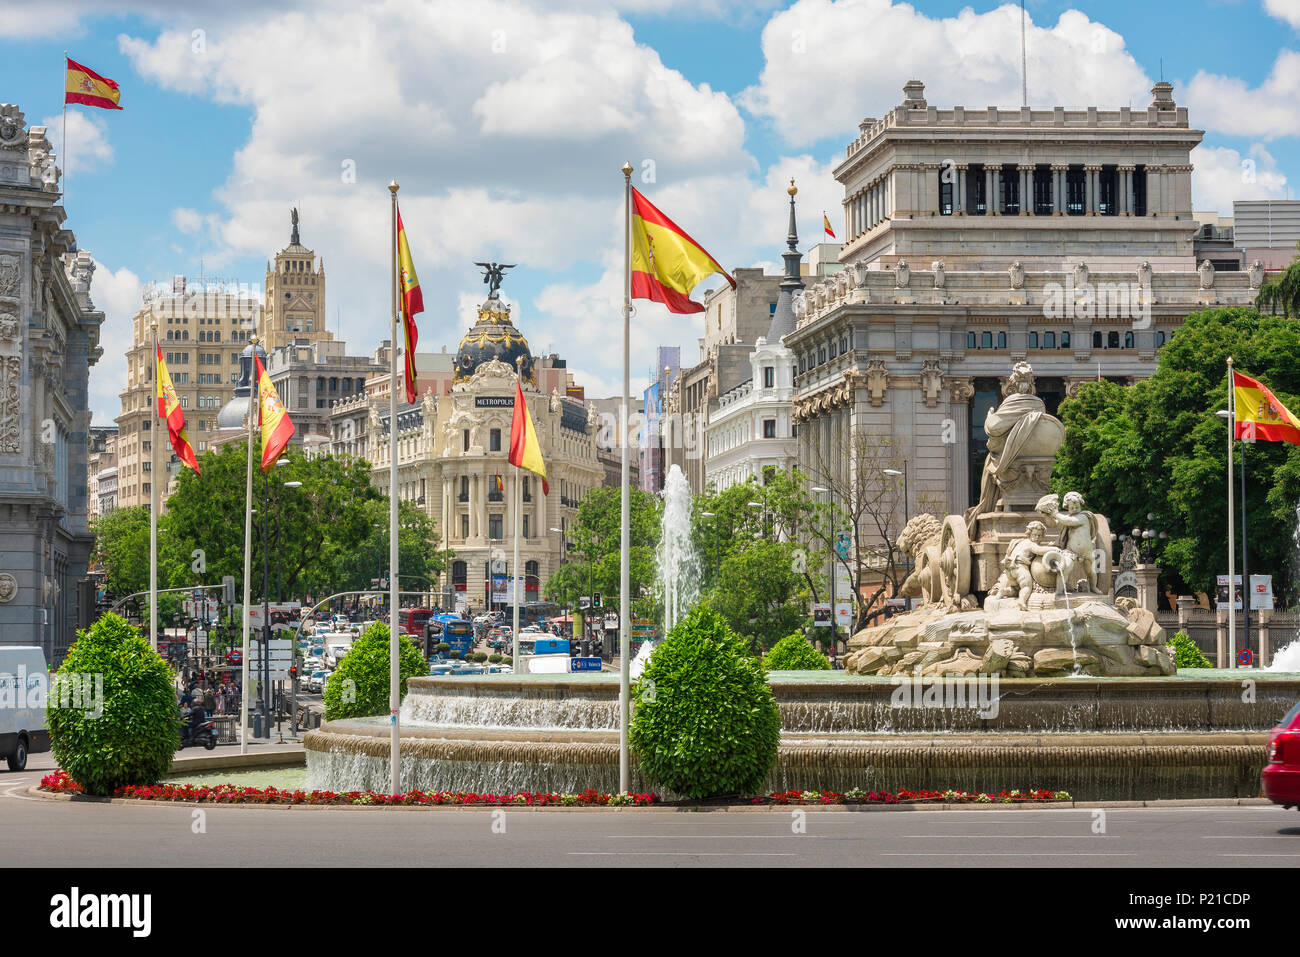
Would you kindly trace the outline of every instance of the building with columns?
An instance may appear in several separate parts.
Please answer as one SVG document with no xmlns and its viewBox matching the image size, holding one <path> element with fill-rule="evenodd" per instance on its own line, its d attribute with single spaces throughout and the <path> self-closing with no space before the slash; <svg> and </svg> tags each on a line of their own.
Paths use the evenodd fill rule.
<svg viewBox="0 0 1300 957">
<path fill-rule="evenodd" d="M 597 457 L 595 408 L 565 394 L 573 379 L 557 356 L 533 357 L 525 338 L 512 323 L 508 306 L 493 293 L 479 308 L 477 322 L 465 335 L 454 358 L 454 374 L 448 390 L 440 394 L 428 387 L 414 406 L 401 402 L 397 409 L 399 496 L 419 506 L 434 520 L 443 545 L 454 553 L 441 586 L 445 594 L 454 591 L 458 605 L 482 609 L 493 601 L 493 575 L 498 596 L 504 590 L 501 575 L 524 576 L 526 601 L 538 600 L 547 578 L 560 567 L 563 541 L 586 492 L 601 485 L 605 473 Z M 518 372 L 547 468 L 549 495 L 544 495 L 538 478 L 519 472 L 522 490 L 520 570 L 505 567 L 513 555 L 516 471 L 507 460 Z M 364 454 L 372 466 L 375 485 L 388 490 L 390 414 L 386 388 L 376 382 L 367 410 Z M 338 409 L 340 426 L 358 411 L 350 406 Z"/>
<path fill-rule="evenodd" d="M 86 575 L 93 542 L 88 526 L 88 370 L 102 355 L 99 338 L 104 316 L 89 298 L 95 263 L 88 251 L 78 249 L 61 203 L 60 176 L 44 126 L 28 126 L 21 110 L 11 103 L 0 105 L 0 644 L 41 645 L 51 667 L 59 666 L 79 627 L 90 623 L 96 594 Z"/>
<path fill-rule="evenodd" d="M 834 174 L 845 188 L 844 271 L 810 286 L 795 303 L 796 329 L 783 339 L 796 357 L 794 406 L 801 466 L 816 481 L 849 480 L 850 458 L 841 453 L 858 435 L 876 439 L 908 465 L 911 489 L 898 511 L 961 511 L 977 501 L 986 413 L 1000 401 L 1013 363 L 1028 362 L 1050 413 L 1083 382 L 1104 378 L 1127 384 L 1154 374 L 1158 351 L 1192 311 L 1251 303 L 1264 277 L 1264 266 L 1254 261 L 1242 271 L 1222 272 L 1194 257 L 1189 153 L 1202 139 L 1166 83 L 1157 83 L 1147 109 L 939 109 L 924 102 L 922 83 L 910 81 L 903 102 L 880 120 L 867 119 Z M 878 546 L 867 529 L 859 529 L 859 549 Z M 895 536 L 906 516 L 900 513 L 891 524 Z"/>
</svg>

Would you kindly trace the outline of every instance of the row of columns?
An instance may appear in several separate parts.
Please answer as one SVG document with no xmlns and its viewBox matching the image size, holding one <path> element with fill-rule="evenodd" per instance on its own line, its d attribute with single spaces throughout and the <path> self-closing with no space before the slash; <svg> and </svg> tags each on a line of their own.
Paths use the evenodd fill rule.
<svg viewBox="0 0 1300 957">
<path fill-rule="evenodd" d="M 867 232 L 889 216 L 889 184 L 887 178 L 883 178 L 872 185 L 860 191 L 847 201 L 847 237 L 849 241 Z"/>
<path fill-rule="evenodd" d="M 468 487 L 469 540 L 487 536 L 489 530 L 487 526 L 489 483 L 491 476 L 479 473 L 470 473 Z M 450 538 L 461 541 L 460 526 L 460 475 L 444 475 L 442 496 L 443 508 L 442 515 Z M 540 494 L 540 482 L 532 480 L 531 501 L 524 501 L 522 514 L 530 517 L 529 539 L 542 537 L 545 532 L 544 496 Z M 507 470 L 502 472 L 503 486 L 502 494 L 503 540 L 508 540 L 514 533 L 514 475 Z"/>
<path fill-rule="evenodd" d="M 1149 188 L 1148 212 L 1169 212 L 1173 201 L 1171 183 L 1168 171 L 1160 167 L 1149 167 L 1147 171 Z M 1006 172 L 1001 164 L 984 167 L 986 210 L 990 215 L 1009 215 L 1002 201 Z M 1018 215 L 1035 215 L 1034 178 L 1037 164 L 1015 164 Z M 1068 201 L 1068 164 L 1051 164 L 1050 203 L 1053 215 L 1065 215 Z M 1118 215 L 1132 215 L 1134 210 L 1134 165 L 1117 166 Z M 1100 215 L 1100 165 L 1084 165 L 1084 211 L 1086 215 Z M 968 192 L 969 164 L 959 164 L 954 167 L 956 172 L 953 194 L 953 212 L 959 215 L 968 213 L 972 203 Z"/>
</svg>

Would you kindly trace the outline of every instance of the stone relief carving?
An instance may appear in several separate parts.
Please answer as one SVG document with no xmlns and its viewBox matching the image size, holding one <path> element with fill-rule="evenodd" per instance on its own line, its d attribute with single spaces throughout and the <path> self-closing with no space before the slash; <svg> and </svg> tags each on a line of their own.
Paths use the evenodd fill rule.
<svg viewBox="0 0 1300 957">
<path fill-rule="evenodd" d="M 894 266 L 895 283 L 897 288 L 907 288 L 910 282 L 910 267 L 905 259 L 900 259 Z"/>
<path fill-rule="evenodd" d="M 927 359 L 922 362 L 920 381 L 926 407 L 933 407 L 937 406 L 940 393 L 942 389 L 943 376 L 937 359 Z"/>
<path fill-rule="evenodd" d="M 1090 274 L 1088 266 L 1082 260 L 1073 267 L 1073 280 L 1076 291 L 1081 290 L 1088 283 Z"/>
<path fill-rule="evenodd" d="M 14 104 L 4 104 L 0 109 L 0 148 L 9 149 L 21 148 L 26 143 L 27 135 L 24 115 Z"/>
<path fill-rule="evenodd" d="M 17 356 L 0 357 L 0 453 L 17 453 L 21 451 L 21 391 L 20 387 L 22 374 L 21 359 Z"/>
<path fill-rule="evenodd" d="M 881 407 L 888 385 L 888 377 L 887 370 L 884 360 L 876 358 L 869 361 L 866 368 L 866 384 L 869 394 L 872 407 Z"/>
<path fill-rule="evenodd" d="M 802 320 L 806 314 L 807 308 L 807 303 L 804 292 L 800 291 L 792 297 L 792 308 L 797 320 Z"/>
<path fill-rule="evenodd" d="M 1011 288 L 1016 289 L 1023 288 L 1025 280 L 1025 271 L 1022 263 L 1017 260 L 1011 264 L 1008 270 Z"/>
<path fill-rule="evenodd" d="M 854 274 L 855 282 L 856 286 L 863 287 L 867 285 L 868 279 L 868 269 L 866 264 L 861 262 L 855 262 L 851 267 Z"/>
<path fill-rule="evenodd" d="M 18 590 L 18 583 L 14 575 L 5 572 L 0 574 L 0 603 L 9 603 L 16 597 Z"/>
<path fill-rule="evenodd" d="M 1264 268 L 1262 262 L 1258 259 L 1251 263 L 1248 269 L 1250 288 L 1257 289 L 1262 285 L 1264 274 Z"/>
<path fill-rule="evenodd" d="M 19 329 L 19 324 L 16 316 L 10 313 L 0 313 L 0 341 L 10 342 L 18 339 Z"/>
<path fill-rule="evenodd" d="M 1138 282 L 1141 287 L 1149 288 L 1151 284 L 1153 271 L 1150 262 L 1145 260 L 1137 267 L 1137 276 Z"/>
<path fill-rule="evenodd" d="M 0 297 L 16 299 L 21 276 L 18 257 L 11 255 L 0 255 Z"/>
<path fill-rule="evenodd" d="M 962 405 L 967 403 L 973 398 L 974 392 L 973 382 L 968 378 L 948 379 L 949 403 L 955 405 Z"/>
<path fill-rule="evenodd" d="M 933 261 L 931 267 L 934 277 L 934 285 L 936 289 L 944 289 L 946 281 L 945 268 L 945 264 L 943 260 Z"/>
<path fill-rule="evenodd" d="M 1211 289 L 1214 284 L 1215 270 L 1213 264 L 1208 260 L 1202 260 L 1198 267 L 1199 279 L 1199 287 L 1202 289 Z"/>
</svg>

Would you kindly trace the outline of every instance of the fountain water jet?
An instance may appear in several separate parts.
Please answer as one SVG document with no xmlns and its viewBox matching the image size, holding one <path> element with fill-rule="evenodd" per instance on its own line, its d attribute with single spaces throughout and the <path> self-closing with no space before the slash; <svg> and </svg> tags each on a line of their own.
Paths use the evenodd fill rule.
<svg viewBox="0 0 1300 957">
<path fill-rule="evenodd" d="M 675 464 L 670 468 L 662 495 L 664 500 L 660 540 L 657 550 L 657 588 L 663 599 L 664 613 L 663 630 L 666 634 L 697 601 L 701 564 L 691 534 L 692 493 L 688 482 L 679 466 Z M 653 650 L 653 642 L 646 640 L 629 667 L 632 678 L 640 676 Z"/>
</svg>

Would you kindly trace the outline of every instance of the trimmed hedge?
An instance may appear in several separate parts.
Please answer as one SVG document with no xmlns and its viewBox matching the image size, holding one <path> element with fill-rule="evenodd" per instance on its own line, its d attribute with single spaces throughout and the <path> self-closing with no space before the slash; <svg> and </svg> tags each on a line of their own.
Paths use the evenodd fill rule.
<svg viewBox="0 0 1300 957">
<path fill-rule="evenodd" d="M 630 743 L 642 771 L 655 782 L 687 798 L 759 792 L 776 758 L 780 726 L 778 708 L 758 660 L 750 654 L 745 640 L 731 631 L 722 616 L 706 606 L 697 606 L 655 650 L 634 689 L 635 710 L 630 729 Z"/>
<path fill-rule="evenodd" d="M 778 641 L 763 659 L 763 665 L 766 670 L 829 670 L 831 666 L 827 658 L 815 649 L 802 634 L 794 633 Z"/>
<path fill-rule="evenodd" d="M 375 622 L 356 640 L 327 681 L 323 694 L 325 720 L 387 714 L 389 710 L 390 682 L 390 633 L 387 623 Z M 400 635 L 399 640 L 399 661 L 400 695 L 405 696 L 409 677 L 428 675 L 428 663 L 408 636 Z"/>
<path fill-rule="evenodd" d="M 1180 631 L 1175 633 L 1168 643 L 1175 651 L 1175 666 L 1180 669 L 1212 668 L 1212 664 L 1186 632 Z"/>
<path fill-rule="evenodd" d="M 180 720 L 172 674 L 166 662 L 130 624 L 111 612 L 77 635 L 52 685 L 47 706 L 47 722 L 54 759 L 87 794 L 110 795 L 119 787 L 154 784 L 166 774 L 179 744 Z M 102 681 L 102 714 L 95 713 L 101 704 L 94 701 L 98 682 Z M 90 702 L 77 693 L 78 688 L 87 690 Z M 91 703 L 91 710 L 76 706 Z M 61 699 L 68 707 L 58 706 Z"/>
</svg>

